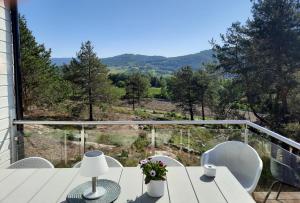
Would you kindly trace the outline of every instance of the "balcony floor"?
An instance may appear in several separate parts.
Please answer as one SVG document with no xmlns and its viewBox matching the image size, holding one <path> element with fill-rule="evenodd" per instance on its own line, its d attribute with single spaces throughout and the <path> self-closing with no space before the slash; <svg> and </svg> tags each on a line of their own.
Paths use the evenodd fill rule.
<svg viewBox="0 0 300 203">
<path fill-rule="evenodd" d="M 281 192 L 279 197 L 278 200 L 275 199 L 277 194 L 277 192 L 272 192 L 269 197 L 267 203 L 300 203 L 300 192 Z M 268 192 L 255 192 L 254 195 L 255 200 L 259 203 L 262 203 L 267 193 Z"/>
</svg>

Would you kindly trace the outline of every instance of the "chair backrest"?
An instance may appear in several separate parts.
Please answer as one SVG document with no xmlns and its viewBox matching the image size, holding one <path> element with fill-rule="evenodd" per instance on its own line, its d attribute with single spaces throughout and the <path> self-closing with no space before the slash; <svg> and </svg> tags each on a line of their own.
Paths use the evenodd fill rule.
<svg viewBox="0 0 300 203">
<path fill-rule="evenodd" d="M 242 142 L 236 141 L 230 141 L 219 144 L 212 149 L 205 153 L 202 158 L 201 163 L 203 165 L 208 163 L 213 164 L 217 166 L 226 166 L 237 179 L 242 183 L 244 187 L 252 186 L 251 191 L 252 193 L 258 182 L 262 169 L 262 161 L 259 156 L 255 149 L 248 145 Z"/>
<path fill-rule="evenodd" d="M 110 156 L 105 156 L 108 166 L 109 167 L 122 167 L 123 169 L 123 165 L 116 159 Z"/>
<path fill-rule="evenodd" d="M 77 162 L 71 167 L 74 168 L 80 168 L 81 164 L 81 161 Z"/>
<path fill-rule="evenodd" d="M 106 160 L 108 165 L 108 167 L 122 167 L 123 169 L 123 166 L 119 161 L 114 158 L 110 156 L 105 155 Z M 81 164 L 81 160 L 80 162 L 77 162 L 74 166 L 73 164 L 73 168 L 80 168 Z"/>
<path fill-rule="evenodd" d="M 10 169 L 14 169 L 31 168 L 54 168 L 53 164 L 47 160 L 43 158 L 39 157 L 30 157 L 18 161 L 12 164 L 7 168 Z"/>
<path fill-rule="evenodd" d="M 175 167 L 184 167 L 184 165 L 175 159 L 172 158 L 168 156 L 160 155 L 156 155 L 154 156 L 148 157 L 152 159 L 150 160 L 157 161 L 162 161 L 165 165 Z"/>
<path fill-rule="evenodd" d="M 278 145 L 272 143 L 271 146 L 270 171 L 271 169 L 272 176 L 276 179 L 282 182 L 295 187 L 300 188 L 300 157 L 282 148 Z"/>
</svg>

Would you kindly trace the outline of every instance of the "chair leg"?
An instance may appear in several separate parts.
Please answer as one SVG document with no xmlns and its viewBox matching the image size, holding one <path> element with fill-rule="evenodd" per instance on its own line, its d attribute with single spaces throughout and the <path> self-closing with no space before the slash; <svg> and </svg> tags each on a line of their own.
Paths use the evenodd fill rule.
<svg viewBox="0 0 300 203">
<path fill-rule="evenodd" d="M 276 198 L 276 201 L 278 199 L 280 192 L 281 194 L 282 187 L 282 183 L 280 183 L 278 191 Z"/>
<path fill-rule="evenodd" d="M 263 202 L 264 203 L 266 202 L 271 192 L 272 192 L 272 188 L 278 183 L 280 182 L 278 181 L 276 181 L 272 183 L 271 187 L 270 187 L 268 192 Z"/>
</svg>

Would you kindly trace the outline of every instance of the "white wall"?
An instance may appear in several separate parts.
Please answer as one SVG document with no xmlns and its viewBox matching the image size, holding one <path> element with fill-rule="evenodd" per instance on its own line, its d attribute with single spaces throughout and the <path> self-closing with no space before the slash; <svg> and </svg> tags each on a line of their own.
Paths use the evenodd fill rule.
<svg viewBox="0 0 300 203">
<path fill-rule="evenodd" d="M 11 130 L 9 125 L 12 118 L 10 118 L 10 112 L 14 111 L 15 107 L 14 100 L 13 75 L 13 61 L 12 42 L 11 23 L 10 16 L 10 12 L 7 5 L 5 5 L 4 0 L 0 0 L 0 168 L 8 166 L 11 162 L 12 155 L 10 138 L 11 134 Z"/>
</svg>

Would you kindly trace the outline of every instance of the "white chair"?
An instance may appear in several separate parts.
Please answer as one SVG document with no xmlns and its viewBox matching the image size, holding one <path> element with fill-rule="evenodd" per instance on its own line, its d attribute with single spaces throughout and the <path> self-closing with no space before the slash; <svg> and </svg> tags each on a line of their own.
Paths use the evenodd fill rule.
<svg viewBox="0 0 300 203">
<path fill-rule="evenodd" d="M 31 168 L 54 168 L 53 164 L 47 160 L 43 158 L 39 157 L 30 157 L 18 161 L 12 164 L 7 168 L 10 169 L 14 169 Z"/>
<path fill-rule="evenodd" d="M 151 158 L 152 161 L 162 161 L 165 165 L 175 167 L 184 167 L 184 165 L 175 159 L 172 158 L 168 156 L 160 155 L 155 155 L 148 158 Z"/>
<path fill-rule="evenodd" d="M 202 155 L 201 161 L 201 165 L 208 164 L 212 164 L 218 166 L 226 166 L 236 178 L 245 189 L 250 194 L 254 191 L 256 187 L 260 177 L 263 165 L 262 161 L 259 156 L 257 152 L 252 147 L 247 144 L 241 142 L 235 141 L 229 141 L 217 145 L 213 148 Z"/>
<path fill-rule="evenodd" d="M 110 156 L 105 155 L 106 160 L 108 165 L 108 167 L 119 167 L 123 168 L 123 166 L 119 161 L 114 158 Z M 80 162 L 77 162 L 74 166 L 73 164 L 73 168 L 80 168 L 81 164 L 81 160 Z"/>
</svg>

